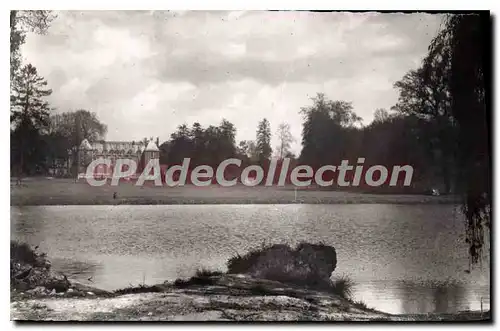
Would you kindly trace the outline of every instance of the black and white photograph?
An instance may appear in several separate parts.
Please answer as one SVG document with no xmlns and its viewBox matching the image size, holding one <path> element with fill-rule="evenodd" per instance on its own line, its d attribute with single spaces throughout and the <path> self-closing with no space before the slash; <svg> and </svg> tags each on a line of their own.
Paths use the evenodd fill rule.
<svg viewBox="0 0 500 331">
<path fill-rule="evenodd" d="M 491 236 L 493 176 L 493 19 L 490 11 L 190 10 L 44 10 L 10 9 L 10 169 L 10 243 L 10 321 L 21 322 L 290 322 L 341 323 L 492 322 Z"/>
</svg>

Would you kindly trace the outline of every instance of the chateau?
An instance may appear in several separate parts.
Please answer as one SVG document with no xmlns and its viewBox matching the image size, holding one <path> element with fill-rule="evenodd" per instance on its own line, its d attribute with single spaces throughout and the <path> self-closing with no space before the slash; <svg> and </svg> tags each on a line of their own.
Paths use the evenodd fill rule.
<svg viewBox="0 0 500 331">
<path fill-rule="evenodd" d="M 87 166 L 93 161 L 100 158 L 111 160 L 111 167 L 102 164 L 96 167 L 95 176 L 100 177 L 111 177 L 113 168 L 117 159 L 123 158 L 135 161 L 138 165 L 137 173 L 140 173 L 148 162 L 152 159 L 159 158 L 159 150 L 157 145 L 151 140 L 145 146 L 144 142 L 124 141 L 100 141 L 91 143 L 85 138 L 80 145 L 76 156 L 78 168 L 77 171 L 79 177 L 85 174 L 87 170 Z M 73 162 L 68 163 L 73 165 Z"/>
</svg>

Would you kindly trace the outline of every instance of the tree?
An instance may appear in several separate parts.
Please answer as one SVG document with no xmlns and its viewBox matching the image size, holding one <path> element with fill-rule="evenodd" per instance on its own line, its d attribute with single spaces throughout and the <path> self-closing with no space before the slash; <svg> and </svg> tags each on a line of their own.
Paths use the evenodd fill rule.
<svg viewBox="0 0 500 331">
<path fill-rule="evenodd" d="M 52 11 L 42 10 L 21 11 L 13 10 L 10 13 L 10 71 L 11 81 L 13 80 L 21 65 L 20 52 L 20 46 L 25 43 L 26 32 L 31 31 L 40 34 L 45 34 L 51 22 L 56 18 Z"/>
<path fill-rule="evenodd" d="M 107 125 L 101 122 L 97 117 L 96 113 L 81 109 L 73 112 L 65 112 L 51 116 L 50 121 L 50 132 L 58 132 L 67 138 L 70 147 L 79 146 L 84 138 L 91 142 L 99 141 L 104 139 L 107 132 Z"/>
<path fill-rule="evenodd" d="M 327 164 L 336 164 L 351 154 L 356 144 L 357 134 L 356 124 L 361 123 L 362 119 L 353 111 L 352 103 L 344 101 L 332 101 L 326 98 L 324 94 L 318 93 L 316 97 L 310 98 L 313 102 L 313 106 L 302 107 L 300 111 L 304 119 L 302 133 L 302 151 L 299 159 L 302 163 L 306 163 L 314 167 L 318 167 Z"/>
<path fill-rule="evenodd" d="M 259 161 L 259 154 L 257 148 L 256 142 L 252 140 L 249 140 L 248 143 L 248 155 L 250 159 L 250 162 L 255 164 L 256 163 Z"/>
<path fill-rule="evenodd" d="M 459 14 L 446 16 L 445 26 L 433 40 L 429 48 L 429 56 L 449 60 L 450 74 L 447 78 L 449 83 L 449 92 L 451 100 L 451 112 L 458 125 L 458 147 L 457 151 L 459 167 L 459 173 L 456 177 L 456 185 L 464 196 L 463 209 L 466 218 L 466 241 L 469 246 L 469 254 L 472 264 L 479 263 L 485 244 L 485 229 L 491 229 L 491 181 L 492 177 L 491 168 L 492 161 L 490 152 L 492 144 L 490 127 L 491 119 L 491 100 L 485 83 L 491 81 L 491 73 L 487 66 L 490 60 L 491 44 L 491 18 L 488 12 L 483 14 L 463 15 Z"/>
<path fill-rule="evenodd" d="M 172 133 L 170 141 L 163 144 L 165 152 L 168 145 L 168 156 L 164 156 L 163 159 L 168 159 L 169 164 L 181 164 L 184 158 L 191 158 L 190 166 L 195 166 L 204 164 L 216 166 L 225 159 L 236 156 L 237 150 L 235 144 L 236 127 L 230 121 L 223 119 L 218 127 L 212 125 L 205 129 L 196 121 L 190 130 L 186 124 L 179 125 L 176 132 Z"/>
<path fill-rule="evenodd" d="M 258 156 L 258 163 L 262 165 L 271 158 L 272 149 L 270 145 L 271 141 L 271 133 L 270 124 L 268 120 L 265 118 L 259 122 L 256 137 L 256 152 Z"/>
<path fill-rule="evenodd" d="M 83 109 L 72 112 L 67 112 L 51 115 L 48 128 L 48 136 L 45 138 L 48 142 L 48 154 L 53 164 L 58 159 L 68 159 L 70 150 L 73 155 L 78 154 L 78 149 L 84 139 L 87 139 L 90 143 L 103 140 L 107 132 L 107 126 L 100 121 L 95 113 Z M 73 158 L 73 167 L 76 167 L 77 158 Z"/>
<path fill-rule="evenodd" d="M 236 155 L 236 149 L 235 142 L 236 130 L 235 125 L 225 119 L 224 118 L 219 126 L 220 138 L 220 151 L 221 161 L 225 159 L 231 158 Z"/>
<path fill-rule="evenodd" d="M 46 166 L 44 170 L 60 168 L 66 168 L 67 163 L 69 156 L 69 151 L 71 147 L 68 138 L 61 133 L 63 132 L 50 132 L 39 137 L 42 143 L 41 151 L 43 151 Z"/>
<path fill-rule="evenodd" d="M 238 148 L 238 153 L 250 164 L 255 164 L 258 160 L 258 155 L 257 153 L 255 141 L 251 140 L 242 140 L 244 141 L 240 141 Z"/>
<path fill-rule="evenodd" d="M 17 183 L 20 184 L 22 176 L 27 175 L 41 174 L 46 169 L 47 153 L 47 146 L 43 136 L 39 130 L 27 123 L 26 123 L 11 130 L 11 171 L 12 175 L 17 175 L 18 181 Z"/>
<path fill-rule="evenodd" d="M 451 97 L 448 84 L 451 73 L 451 66 L 449 52 L 443 52 L 431 51 L 425 58 L 421 67 L 410 71 L 399 81 L 393 85 L 400 90 L 398 103 L 392 108 L 400 113 L 416 116 L 429 122 L 430 125 L 426 127 L 427 133 L 425 137 L 427 138 L 428 150 L 433 155 L 434 161 L 439 167 L 439 171 L 442 178 L 446 193 L 450 193 L 452 180 L 454 175 L 456 148 L 456 134 L 457 130 L 451 110 Z"/>
<path fill-rule="evenodd" d="M 289 150 L 294 139 L 290 131 L 290 127 L 289 124 L 285 123 L 281 123 L 278 128 L 277 133 L 279 143 L 277 147 L 278 157 L 281 159 L 287 155 L 290 151 Z"/>
<path fill-rule="evenodd" d="M 405 188 L 398 186 L 391 189 L 395 192 L 403 192 L 407 189 L 417 193 L 422 193 L 434 180 L 433 171 L 433 161 L 428 152 L 428 148 L 424 140 L 423 136 L 429 129 L 429 122 L 422 119 L 414 115 L 408 115 L 396 113 L 387 117 L 383 116 L 384 119 L 376 119 L 369 125 L 365 127 L 359 132 L 362 136 L 362 142 L 357 150 L 357 155 L 365 158 L 365 167 L 372 165 L 383 165 L 390 169 L 396 165 L 410 164 L 415 170 L 412 180 L 413 187 Z"/>
<path fill-rule="evenodd" d="M 167 164 L 171 161 L 169 160 L 170 146 L 170 141 L 166 141 L 162 143 L 161 143 L 159 147 L 160 155 L 159 160 L 160 158 L 160 164 Z"/>
<path fill-rule="evenodd" d="M 42 77 L 38 77 L 36 70 L 31 64 L 21 67 L 20 49 L 26 38 L 26 32 L 30 31 L 41 34 L 45 33 L 51 22 L 56 17 L 49 11 L 38 10 L 32 11 L 20 11 L 12 10 L 10 14 L 10 93 L 11 125 L 14 129 L 11 133 L 11 165 L 17 168 L 19 180 L 23 173 L 39 165 L 43 160 L 43 155 L 40 151 L 43 142 L 41 130 L 45 127 L 48 114 L 48 105 L 42 98 L 49 95 L 52 91 L 45 89 L 46 83 Z"/>
<path fill-rule="evenodd" d="M 317 93 L 316 97 L 310 98 L 313 102 L 313 106 L 306 107 L 302 107 L 300 113 L 306 116 L 311 113 L 315 112 L 319 112 L 325 114 L 334 123 L 341 126 L 346 127 L 350 127 L 358 123 L 362 123 L 362 118 L 357 115 L 353 110 L 352 102 L 341 101 L 341 100 L 334 101 L 327 99 L 323 93 Z"/>
<path fill-rule="evenodd" d="M 380 108 L 378 109 L 376 109 L 374 113 L 374 122 L 383 122 L 389 119 L 390 115 L 386 109 Z"/>
<path fill-rule="evenodd" d="M 48 102 L 43 99 L 51 94 L 52 90 L 46 88 L 47 82 L 43 77 L 39 76 L 36 68 L 29 63 L 21 69 L 20 76 L 13 86 L 13 94 L 11 97 L 11 123 L 15 126 L 19 126 L 28 122 L 34 127 L 39 129 L 47 125 L 50 108 Z"/>
<path fill-rule="evenodd" d="M 485 230 L 490 228 L 491 216 L 491 134 L 489 123 L 491 117 L 489 101 L 485 83 L 490 81 L 490 71 L 486 68 L 488 59 L 488 47 L 490 47 L 491 20 L 489 13 L 468 15 L 459 14 L 447 16 L 444 21 L 444 27 L 432 41 L 427 54 L 420 68 L 410 72 L 399 82 L 395 86 L 400 89 L 400 97 L 395 109 L 402 113 L 415 115 L 427 121 L 425 142 L 428 146 L 427 150 L 434 152 L 438 157 L 434 158 L 442 165 L 442 173 L 445 183 L 454 182 L 456 189 L 464 197 L 463 210 L 466 217 L 466 241 L 469 246 L 470 263 L 473 265 L 479 262 L 485 245 Z M 455 173 L 449 174 L 451 168 L 456 168 Z"/>
<path fill-rule="evenodd" d="M 18 152 L 18 157 L 17 164 L 20 178 L 26 170 L 28 165 L 24 161 L 27 159 L 29 152 L 34 146 L 36 139 L 47 126 L 50 108 L 48 103 L 44 98 L 51 94 L 52 90 L 46 88 L 47 83 L 43 77 L 39 76 L 35 67 L 29 64 L 21 68 L 19 78 L 15 80 L 12 87 L 11 104 L 11 125 L 14 129 L 13 143 Z"/>
</svg>

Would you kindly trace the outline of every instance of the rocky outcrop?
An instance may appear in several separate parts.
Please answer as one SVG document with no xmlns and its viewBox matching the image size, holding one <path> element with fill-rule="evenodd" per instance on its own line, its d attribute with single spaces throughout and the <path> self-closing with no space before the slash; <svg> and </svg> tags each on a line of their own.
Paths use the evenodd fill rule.
<svg viewBox="0 0 500 331">
<path fill-rule="evenodd" d="M 274 280 L 316 288 L 328 288 L 330 285 L 330 278 L 337 265 L 337 258 L 335 248 L 327 245 L 321 244 L 300 243 L 297 247 L 294 248 L 284 244 L 277 244 L 263 247 L 252 251 L 242 256 L 238 256 L 231 258 L 228 262 L 228 273 L 237 274 L 246 274 L 258 278 Z"/>
<path fill-rule="evenodd" d="M 70 287 L 70 283 L 66 276 L 51 269 L 51 264 L 43 253 L 38 253 L 25 244 L 20 244 L 12 240 L 11 245 L 11 256 L 10 263 L 11 287 L 21 291 L 25 291 L 39 287 L 43 287 L 50 291 L 60 292 L 64 292 Z"/>
</svg>

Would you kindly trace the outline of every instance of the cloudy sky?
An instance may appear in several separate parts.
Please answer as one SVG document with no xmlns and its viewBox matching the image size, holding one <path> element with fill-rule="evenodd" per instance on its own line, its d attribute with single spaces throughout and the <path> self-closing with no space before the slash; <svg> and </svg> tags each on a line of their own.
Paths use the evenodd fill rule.
<svg viewBox="0 0 500 331">
<path fill-rule="evenodd" d="M 101 11 L 79 12 L 60 12 L 46 36 L 29 35 L 23 49 L 24 60 L 35 65 L 54 91 L 50 100 L 56 112 L 85 109 L 95 112 L 108 126 L 107 140 L 138 140 L 144 137 L 159 136 L 161 141 L 166 140 L 179 124 L 198 121 L 204 126 L 219 123 L 224 117 L 237 126 L 237 140 L 254 139 L 258 121 L 266 116 L 270 121 L 273 134 L 280 122 L 288 122 L 296 139 L 293 149 L 297 154 L 300 150 L 301 124 L 300 107 L 310 104 L 309 98 L 322 91 L 331 99 L 351 101 L 356 112 L 369 124 L 376 108 L 390 108 L 398 99 L 393 84 L 409 70 L 418 66 L 431 40 L 437 32 L 441 22 L 441 16 L 425 14 L 328 13 L 290 12 L 201 12 Z"/>
</svg>

